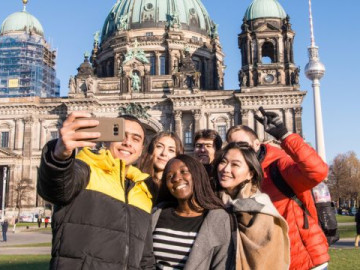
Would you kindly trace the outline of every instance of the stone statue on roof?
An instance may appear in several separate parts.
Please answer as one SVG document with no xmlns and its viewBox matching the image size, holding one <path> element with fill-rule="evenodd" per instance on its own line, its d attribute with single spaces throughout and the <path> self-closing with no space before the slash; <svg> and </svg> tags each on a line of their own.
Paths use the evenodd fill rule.
<svg viewBox="0 0 360 270">
<path fill-rule="evenodd" d="M 133 75 L 131 77 L 132 83 L 131 83 L 133 91 L 135 92 L 139 92 L 141 87 L 140 86 L 140 78 L 136 72 L 133 72 Z"/>
<path fill-rule="evenodd" d="M 126 13 L 125 15 L 121 16 L 116 26 L 117 30 L 124 30 L 122 31 L 128 30 L 128 16 Z"/>
<path fill-rule="evenodd" d="M 94 34 L 94 44 L 98 45 L 100 40 L 100 31 L 96 31 Z"/>
</svg>

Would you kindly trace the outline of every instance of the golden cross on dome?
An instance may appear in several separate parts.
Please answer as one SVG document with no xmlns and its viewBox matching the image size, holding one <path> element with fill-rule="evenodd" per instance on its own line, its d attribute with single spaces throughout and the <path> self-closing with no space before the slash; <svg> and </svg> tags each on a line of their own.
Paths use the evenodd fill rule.
<svg viewBox="0 0 360 270">
<path fill-rule="evenodd" d="M 24 6 L 23 11 L 26 11 L 26 6 L 28 2 L 28 0 L 22 0 Z"/>
</svg>

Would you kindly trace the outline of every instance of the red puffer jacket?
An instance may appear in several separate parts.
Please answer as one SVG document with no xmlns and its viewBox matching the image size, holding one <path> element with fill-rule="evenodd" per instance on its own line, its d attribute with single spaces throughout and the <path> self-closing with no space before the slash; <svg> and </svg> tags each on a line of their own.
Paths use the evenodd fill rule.
<svg viewBox="0 0 360 270">
<path fill-rule="evenodd" d="M 318 220 L 315 205 L 312 198 L 311 189 L 327 177 L 328 167 L 318 155 L 313 148 L 306 144 L 298 134 L 291 134 L 282 142 L 281 146 L 286 151 L 270 145 L 262 145 L 263 150 L 265 146 L 265 155 L 262 161 L 262 167 L 265 175 L 261 188 L 263 192 L 268 194 L 278 211 L 287 220 L 289 227 L 289 236 L 291 244 L 291 262 L 290 269 L 310 269 L 329 261 L 328 246 L 326 238 L 318 224 Z M 278 167 L 281 174 L 285 180 L 309 211 L 311 216 L 308 216 L 309 228 L 304 230 L 304 218 L 303 211 L 295 201 L 288 198 L 279 191 L 273 183 L 270 177 L 270 171 L 269 166 L 274 160 L 278 160 Z"/>
</svg>

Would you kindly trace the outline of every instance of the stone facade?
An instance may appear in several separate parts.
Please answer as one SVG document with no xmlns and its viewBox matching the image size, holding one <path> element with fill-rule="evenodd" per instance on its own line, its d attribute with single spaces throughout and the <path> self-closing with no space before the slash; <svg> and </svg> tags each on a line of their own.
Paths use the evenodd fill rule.
<svg viewBox="0 0 360 270">
<path fill-rule="evenodd" d="M 162 130 L 176 131 L 183 140 L 187 152 L 192 152 L 193 136 L 197 130 L 208 128 L 216 130 L 224 137 L 230 126 L 244 124 L 254 129 L 264 141 L 272 139 L 264 132 L 262 125 L 256 122 L 254 118 L 259 106 L 280 114 L 289 130 L 302 134 L 302 102 L 306 92 L 299 90 L 298 75 L 299 69 L 294 65 L 292 48 L 294 35 L 288 18 L 284 19 L 261 19 L 242 23 L 242 31 L 239 35 L 239 45 L 242 56 L 242 67 L 239 73 L 240 90 L 223 90 L 224 66 L 224 57 L 218 37 L 214 32 L 208 35 L 169 27 L 149 29 L 121 29 L 100 43 L 96 36 L 94 40 L 94 48 L 90 57 L 86 56 L 79 68 L 76 76 L 69 78 L 69 96 L 65 98 L 0 98 L 0 133 L 4 136 L 8 136 L 8 140 L 2 140 L 0 151 L 0 172 L 5 165 L 8 169 L 6 206 L 10 209 L 15 207 L 17 194 L 16 187 L 20 179 L 29 178 L 33 185 L 22 205 L 29 207 L 42 207 L 45 203 L 36 195 L 36 177 L 42 148 L 47 141 L 58 136 L 58 129 L 68 114 L 74 111 L 82 110 L 91 112 L 98 117 L 115 117 L 124 112 L 138 115 L 147 128 L 147 138 Z M 263 58 L 270 58 L 269 64 L 263 62 Z"/>
</svg>

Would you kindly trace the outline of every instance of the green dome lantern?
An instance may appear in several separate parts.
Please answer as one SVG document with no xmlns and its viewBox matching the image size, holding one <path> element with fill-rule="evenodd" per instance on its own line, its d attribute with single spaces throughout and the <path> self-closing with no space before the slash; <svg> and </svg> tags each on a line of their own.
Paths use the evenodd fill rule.
<svg viewBox="0 0 360 270">
<path fill-rule="evenodd" d="M 281 5 L 277 0 L 253 0 L 253 1 L 247 9 L 245 13 L 244 20 L 248 21 L 260 18 L 274 18 L 285 19 L 287 15 L 285 11 Z"/>
<path fill-rule="evenodd" d="M 102 32 L 102 42 L 117 32 L 129 30 L 149 28 L 163 28 L 170 24 L 177 24 L 179 28 L 208 35 L 214 25 L 206 9 L 200 0 L 165 0 L 161 1 L 155 0 L 145 0 L 141 1 L 135 0 L 118 0 L 111 10 L 105 21 Z"/>
</svg>

